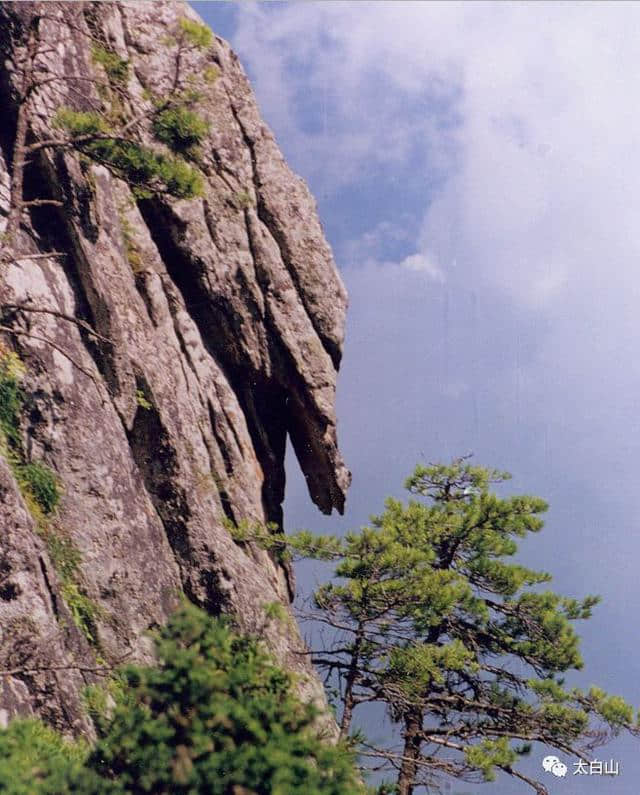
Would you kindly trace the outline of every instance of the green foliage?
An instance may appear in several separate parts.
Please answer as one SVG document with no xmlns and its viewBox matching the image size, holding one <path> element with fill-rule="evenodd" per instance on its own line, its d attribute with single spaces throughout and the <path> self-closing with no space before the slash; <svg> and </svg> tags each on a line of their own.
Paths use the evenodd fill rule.
<svg viewBox="0 0 640 795">
<path fill-rule="evenodd" d="M 587 619 L 599 598 L 570 599 L 540 588 L 551 576 L 513 561 L 519 539 L 540 531 L 546 503 L 535 496 L 497 496 L 489 488 L 508 479 L 508 473 L 472 466 L 465 458 L 448 465 L 418 466 L 405 485 L 418 499 L 386 501 L 384 513 L 371 519 L 371 525 L 340 539 L 315 537 L 308 533 L 279 540 L 294 552 L 319 559 L 336 559 L 335 580 L 319 587 L 314 594 L 315 606 L 321 621 L 340 630 L 340 640 L 318 653 L 319 664 L 339 676 L 348 730 L 351 710 L 364 701 L 385 703 L 392 719 L 402 725 L 406 745 L 396 764 L 403 767 L 417 747 L 419 762 L 433 772 L 474 771 L 484 780 L 492 780 L 497 767 L 509 772 L 518 755 L 527 752 L 518 740 L 535 741 L 566 751 L 589 739 L 603 744 L 623 729 L 640 734 L 632 709 L 624 700 L 593 687 L 588 693 L 565 687 L 562 673 L 584 666 L 573 621 Z M 448 761 L 442 754 L 440 726 L 446 725 L 452 750 Z"/>
<path fill-rule="evenodd" d="M 182 106 L 166 108 L 154 117 L 152 127 L 155 137 L 174 151 L 181 154 L 188 154 L 202 141 L 209 131 L 209 123 L 194 111 Z"/>
<path fill-rule="evenodd" d="M 276 524 L 270 523 L 266 524 L 245 520 L 236 523 L 226 518 L 224 525 L 236 543 L 254 543 L 273 554 L 277 559 L 283 562 L 291 559 L 291 554 L 287 543 L 287 539 Z"/>
<path fill-rule="evenodd" d="M 634 717 L 633 708 L 628 704 L 620 696 L 610 695 L 607 694 L 601 689 L 595 686 L 590 688 L 587 698 L 587 700 L 606 722 L 612 726 L 617 727 L 623 727 L 633 722 Z"/>
<path fill-rule="evenodd" d="M 153 405 L 147 398 L 144 391 L 141 389 L 136 389 L 136 401 L 138 406 L 145 410 L 151 410 L 153 407 Z"/>
<path fill-rule="evenodd" d="M 227 520 L 223 523 L 237 543 L 253 543 L 277 556 L 279 560 L 286 561 L 296 558 L 311 558 L 325 560 L 334 560 L 342 556 L 342 541 L 334 536 L 319 536 L 307 531 L 301 531 L 288 536 L 281 532 L 276 524 L 272 523 L 265 524 L 243 520 L 237 523 Z"/>
<path fill-rule="evenodd" d="M 75 623 L 92 644 L 97 644 L 96 622 L 99 615 L 99 608 L 82 592 L 80 570 L 80 553 L 68 538 L 59 530 L 51 526 L 50 520 L 60 500 L 60 487 L 56 474 L 42 461 L 26 459 L 21 437 L 20 422 L 25 396 L 22 384 L 24 366 L 16 355 L 1 349 L 0 357 L 0 449 L 8 462 L 26 505 L 36 523 L 38 532 L 44 539 L 52 562 L 60 578 L 62 595 Z"/>
<path fill-rule="evenodd" d="M 140 198 L 148 198 L 157 192 L 166 192 L 178 198 L 193 198 L 202 194 L 203 183 L 201 174 L 179 157 L 156 152 L 150 148 L 129 140 L 118 137 L 117 130 L 112 130 L 101 115 L 94 112 L 78 112 L 65 107 L 56 114 L 55 124 L 65 129 L 74 139 L 84 136 L 99 136 L 88 140 L 77 140 L 76 147 L 83 153 L 107 167 L 130 185 L 135 195 Z"/>
<path fill-rule="evenodd" d="M 168 192 L 175 197 L 187 199 L 201 196 L 205 187 L 200 172 L 186 163 L 178 157 L 158 156 L 158 176 L 165 184 Z"/>
<path fill-rule="evenodd" d="M 75 111 L 67 107 L 62 107 L 56 113 L 53 120 L 54 126 L 67 131 L 74 137 L 91 135 L 108 134 L 110 130 L 109 126 L 104 118 L 96 112 L 92 111 Z"/>
<path fill-rule="evenodd" d="M 77 574 L 81 558 L 80 553 L 71 540 L 59 533 L 50 530 L 44 536 L 50 558 L 59 576 L 63 582 L 72 580 Z"/>
<path fill-rule="evenodd" d="M 80 145 L 91 157 L 107 166 L 131 186 L 135 195 L 140 198 L 149 198 L 157 191 L 165 191 L 178 198 L 192 198 L 201 195 L 203 186 L 201 174 L 178 157 L 161 154 L 134 142 L 111 139 L 100 139 Z"/>
<path fill-rule="evenodd" d="M 510 746 L 508 738 L 500 738 L 496 740 L 484 740 L 478 744 L 469 746 L 465 749 L 466 760 L 470 766 L 480 770 L 485 781 L 495 781 L 495 767 L 510 767 L 516 760 L 518 755 Z"/>
<path fill-rule="evenodd" d="M 212 65 L 205 68 L 202 74 L 202 76 L 205 82 L 210 85 L 216 81 L 220 75 L 220 70 L 216 65 Z"/>
<path fill-rule="evenodd" d="M 129 72 L 129 62 L 119 56 L 114 52 L 98 44 L 94 44 L 91 49 L 92 59 L 103 67 L 109 78 L 115 83 L 123 85 L 127 83 Z"/>
<path fill-rule="evenodd" d="M 383 675 L 385 679 L 396 684 L 407 701 L 419 699 L 424 692 L 435 685 L 444 685 L 446 673 L 450 671 L 472 671 L 477 670 L 474 653 L 467 649 L 458 639 L 450 643 L 439 646 L 428 644 L 415 644 L 391 649 L 387 661 L 387 667 Z"/>
<path fill-rule="evenodd" d="M 83 692 L 83 700 L 88 713 L 92 720 L 97 723 L 103 720 L 108 716 L 109 708 L 109 693 L 106 687 L 102 684 L 93 684 L 86 686 Z"/>
<path fill-rule="evenodd" d="M 204 49 L 210 46 L 212 41 L 212 31 L 205 25 L 184 17 L 179 20 L 179 27 L 182 37 L 191 45 L 198 49 Z"/>
<path fill-rule="evenodd" d="M 38 461 L 27 463 L 24 458 L 24 452 L 21 445 L 17 447 L 9 447 L 6 451 L 6 457 L 25 504 L 40 530 L 45 527 L 50 516 L 54 511 L 60 499 L 60 492 L 56 476 L 46 465 Z"/>
<path fill-rule="evenodd" d="M 0 792 L 6 795 L 70 795 L 77 792 L 86 795 L 110 795 L 122 792 L 118 786 L 106 780 L 101 779 L 84 765 L 89 748 L 83 743 L 66 741 L 52 729 L 33 719 L 15 719 L 7 729 L 0 730 Z"/>
<path fill-rule="evenodd" d="M 184 160 L 186 156 L 197 161 L 198 153 L 197 147 L 209 130 L 208 122 L 191 107 L 199 101 L 201 94 L 191 84 L 194 80 L 182 79 L 180 72 L 181 60 L 185 51 L 206 49 L 212 41 L 212 33 L 206 26 L 185 17 L 179 20 L 177 32 L 170 37 L 169 44 L 176 47 L 175 58 L 175 81 L 169 96 L 159 100 L 148 94 L 148 98 L 155 107 L 149 110 L 146 120 L 157 140 L 167 145 L 175 154 L 162 153 L 131 138 L 134 130 L 127 122 L 131 121 L 118 93 L 102 86 L 98 87 L 106 108 L 103 112 L 91 111 L 78 111 L 65 107 L 59 109 L 54 118 L 54 125 L 68 133 L 70 143 L 81 154 L 105 166 L 130 185 L 136 198 L 145 199 L 163 191 L 183 200 L 202 195 L 204 183 L 200 172 Z M 105 46 L 95 43 L 92 48 L 92 59 L 106 70 L 112 88 L 125 86 L 129 73 L 129 63 Z M 210 82 L 216 78 L 215 67 L 204 68 L 203 80 Z M 134 267 L 139 269 L 140 263 L 134 261 Z M 137 121 L 142 123 L 144 112 Z"/>
<path fill-rule="evenodd" d="M 238 206 L 242 209 L 246 209 L 250 208 L 254 205 L 254 201 L 251 195 L 246 189 L 235 194 L 235 200 Z"/>
<path fill-rule="evenodd" d="M 257 640 L 236 635 L 227 622 L 211 618 L 193 606 L 186 606 L 172 618 L 157 640 L 158 668 L 129 666 L 106 688 L 92 686 L 85 695 L 90 712 L 98 718 L 99 740 L 88 755 L 85 746 L 66 743 L 57 734 L 37 721 L 16 721 L 0 735 L 0 791 L 16 795 L 54 793 L 182 793 L 216 795 L 244 792 L 260 795 L 353 795 L 364 792 L 355 774 L 351 755 L 342 747 L 323 743 L 316 734 L 314 708 L 302 704 L 293 693 L 293 678 L 278 667 Z"/>
<path fill-rule="evenodd" d="M 136 246 L 132 244 L 131 240 L 125 239 L 125 248 L 127 260 L 133 273 L 137 275 L 144 271 L 144 263 Z"/>
<path fill-rule="evenodd" d="M 119 214 L 120 225 L 126 257 L 132 271 L 136 275 L 144 271 L 144 265 L 140 251 L 135 241 L 133 228 L 124 213 L 124 209 L 121 208 Z"/>
<path fill-rule="evenodd" d="M 255 640 L 238 637 L 224 621 L 214 620 L 195 608 L 187 606 L 172 619 L 157 641 L 159 668 L 128 667 L 124 670 L 126 693 L 115 707 L 110 726 L 92 753 L 90 764 L 107 777 L 116 777 L 123 787 L 138 792 L 206 793 L 224 795 L 236 789 L 274 795 L 293 795 L 297 793 L 346 795 L 358 792 L 350 759 L 344 750 L 321 744 L 313 732 L 314 710 L 301 704 L 292 693 L 292 678 L 278 667 Z"/>
<path fill-rule="evenodd" d="M 78 549 L 62 530 L 56 529 L 43 525 L 40 529 L 40 534 L 44 540 L 50 557 L 60 580 L 62 596 L 71 614 L 74 623 L 90 643 L 95 647 L 99 647 L 97 629 L 97 622 L 101 615 L 100 608 L 83 592 L 80 568 L 81 555 Z"/>
<path fill-rule="evenodd" d="M 487 494 L 490 484 L 501 483 L 511 479 L 510 473 L 473 465 L 468 462 L 468 456 L 454 460 L 451 464 L 421 465 L 416 466 L 413 473 L 405 480 L 405 487 L 410 493 L 431 498 L 436 501 L 460 499 L 471 494 Z"/>
<path fill-rule="evenodd" d="M 100 734 L 103 735 L 108 731 L 109 723 L 113 716 L 113 711 L 117 702 L 125 699 L 125 679 L 119 671 L 114 671 L 104 682 L 92 684 L 86 687 L 83 693 L 84 703 L 88 714 Z"/>
<path fill-rule="evenodd" d="M 323 536 L 318 536 L 308 531 L 300 531 L 287 538 L 287 542 L 291 549 L 294 555 L 301 557 L 310 557 L 320 560 L 334 560 L 342 556 L 342 549 L 341 540 L 334 536 L 327 535 Z"/>
<path fill-rule="evenodd" d="M 277 600 L 273 602 L 267 603 L 263 606 L 265 618 L 269 620 L 274 620 L 283 622 L 288 619 L 288 614 L 283 604 Z"/>
<path fill-rule="evenodd" d="M 22 378 L 24 374 L 24 367 L 18 356 L 13 352 L 0 348 L 0 428 L 10 445 L 15 446 L 21 445 L 20 428 L 20 415 L 24 398 L 21 386 Z"/>
<path fill-rule="evenodd" d="M 23 448 L 21 432 L 21 417 L 25 396 L 22 385 L 25 369 L 23 364 L 15 353 L 0 347 L 0 450 L 6 458 L 27 505 L 37 521 L 50 514 L 55 510 L 60 498 L 60 493 L 57 479 L 52 470 L 40 461 L 27 461 Z"/>
<path fill-rule="evenodd" d="M 31 494 L 42 512 L 46 515 L 53 513 L 60 499 L 60 493 L 57 479 L 52 470 L 40 461 L 34 461 L 20 467 L 18 478 L 19 483 Z"/>
<path fill-rule="evenodd" d="M 257 640 L 237 635 L 225 620 L 213 619 L 193 606 L 186 606 L 174 616 L 155 642 L 159 667 L 126 666 L 117 677 L 103 686 L 93 685 L 85 692 L 85 702 L 99 729 L 99 738 L 93 749 L 67 742 L 37 721 L 14 721 L 0 736 L 0 791 L 13 795 L 43 795 L 52 793 L 85 795 L 139 793 L 161 793 L 221 795 L 244 792 L 259 795 L 353 795 L 364 792 L 356 776 L 351 755 L 344 747 L 326 744 L 317 737 L 314 708 L 302 704 L 293 693 L 293 678 L 278 667 Z"/>
<path fill-rule="evenodd" d="M 85 594 L 82 592 L 81 587 L 77 582 L 67 581 L 62 583 L 62 594 L 66 604 L 71 614 L 74 623 L 92 646 L 99 648 L 99 643 L 97 629 L 97 622 L 101 614 L 100 608 Z"/>
</svg>

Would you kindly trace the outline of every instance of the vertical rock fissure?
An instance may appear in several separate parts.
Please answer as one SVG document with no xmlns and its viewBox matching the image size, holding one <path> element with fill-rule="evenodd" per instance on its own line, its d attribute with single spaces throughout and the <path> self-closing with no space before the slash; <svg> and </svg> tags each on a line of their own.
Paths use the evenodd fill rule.
<svg viewBox="0 0 640 795">
<path fill-rule="evenodd" d="M 47 568 L 42 557 L 40 556 L 38 560 L 44 583 L 51 603 L 53 613 L 59 622 L 60 616 L 60 612 L 58 604 L 57 595 L 54 590 L 49 579 Z"/>
<path fill-rule="evenodd" d="M 332 361 L 334 368 L 338 370 L 341 359 L 341 349 L 325 335 L 310 305 L 305 291 L 301 285 L 297 270 L 294 266 L 285 238 L 274 219 L 273 215 L 267 207 L 262 195 L 260 178 L 254 142 L 248 134 L 240 118 L 237 110 L 230 96 L 229 102 L 232 113 L 245 145 L 249 151 L 252 171 L 252 180 L 256 197 L 256 210 L 258 217 L 268 231 L 279 250 L 281 260 L 291 279 L 312 327 Z"/>
<path fill-rule="evenodd" d="M 283 411 L 285 397 L 281 388 L 276 384 L 268 381 L 237 353 L 236 334 L 234 327 L 233 309 L 224 297 L 212 295 L 202 288 L 196 267 L 204 268 L 203 263 L 187 258 L 181 248 L 172 239 L 172 224 L 169 208 L 156 201 L 148 200 L 140 203 L 141 211 L 153 240 L 173 282 L 181 294 L 188 312 L 195 322 L 208 353 L 222 370 L 236 396 L 245 415 L 250 436 L 264 476 L 263 489 L 263 504 L 266 520 L 282 526 L 282 502 L 284 498 L 284 459 L 286 432 Z"/>
<path fill-rule="evenodd" d="M 342 513 L 344 504 L 344 494 L 337 481 L 334 470 L 327 460 L 324 438 L 328 427 L 328 421 L 311 401 L 305 399 L 304 383 L 299 373 L 292 355 L 286 347 L 281 345 L 278 349 L 278 355 L 284 362 L 283 371 L 287 373 L 288 382 L 282 412 L 286 425 L 286 431 L 289 435 L 297 458 L 305 477 L 311 498 L 323 513 L 330 514 L 334 506 Z M 258 283 L 266 297 L 269 290 L 269 277 L 263 266 L 260 250 L 254 241 L 254 231 L 250 219 L 250 210 L 245 208 L 244 213 L 246 233 Z M 265 323 L 272 334 L 273 338 L 277 339 L 276 326 L 269 307 L 269 301 L 265 303 Z"/>
<path fill-rule="evenodd" d="M 109 307 L 92 288 L 91 271 L 76 228 L 70 214 L 61 213 L 58 209 L 44 206 L 31 209 L 31 220 L 40 247 L 46 250 L 67 252 L 65 258 L 56 258 L 55 267 L 64 268 L 67 283 L 73 294 L 74 302 L 74 314 L 107 339 L 112 337 L 112 332 Z M 112 345 L 97 340 L 84 329 L 80 327 L 80 336 L 86 350 L 103 379 L 106 390 L 109 395 L 117 394 L 119 386 Z M 44 160 L 40 169 L 32 171 L 28 167 L 26 182 L 29 192 L 36 196 L 39 189 L 42 193 L 42 184 L 48 184 L 57 180 L 66 181 L 66 169 L 55 168 Z"/>
<path fill-rule="evenodd" d="M 209 460 L 210 477 L 214 480 L 217 492 L 220 500 L 221 506 L 227 519 L 235 524 L 237 520 L 233 507 L 232 501 L 218 474 L 217 476 L 214 457 L 210 448 L 210 442 L 202 433 L 202 440 L 207 452 Z M 208 401 L 208 409 L 211 429 L 219 452 L 223 460 L 226 475 L 229 477 L 233 475 L 233 467 L 224 442 L 219 435 L 216 426 L 216 420 L 213 408 L 210 401 Z"/>
</svg>

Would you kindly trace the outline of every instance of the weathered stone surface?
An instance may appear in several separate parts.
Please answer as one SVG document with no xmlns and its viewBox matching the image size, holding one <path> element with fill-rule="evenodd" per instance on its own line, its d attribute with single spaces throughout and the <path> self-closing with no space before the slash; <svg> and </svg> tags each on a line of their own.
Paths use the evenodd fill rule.
<svg viewBox="0 0 640 795">
<path fill-rule="evenodd" d="M 48 152 L 27 169 L 27 193 L 60 197 L 65 208 L 34 208 L 21 231 L 21 251 L 63 251 L 64 257 L 17 260 L 0 275 L 1 303 L 25 303 L 84 320 L 111 343 L 97 340 L 77 325 L 53 313 L 18 313 L 15 327 L 33 336 L 3 335 L 3 343 L 17 351 L 27 367 L 23 429 L 25 448 L 54 469 L 64 490 L 54 521 L 79 549 L 83 590 L 99 610 L 97 646 L 101 658 L 112 663 L 126 654 L 148 660 L 146 630 L 165 621 L 181 593 L 213 613 L 232 612 L 250 632 L 264 625 L 263 604 L 288 598 L 287 573 L 263 551 L 233 543 L 224 519 L 282 522 L 285 440 L 289 434 L 314 501 L 322 511 L 342 510 L 349 477 L 337 448 L 334 408 L 335 383 L 343 339 L 346 296 L 319 223 L 313 199 L 303 182 L 290 172 L 260 115 L 245 74 L 227 44 L 216 36 L 204 59 L 221 72 L 200 107 L 212 127 L 199 161 L 207 182 L 204 199 L 178 201 L 164 197 L 136 201 L 127 185 L 101 166 L 82 164 L 76 155 Z M 53 567 L 5 461 L 0 456 L 0 669 L 57 666 L 61 671 L 0 677 L 0 721 L 18 713 L 36 712 L 67 730 L 91 732 L 78 702 L 81 688 L 92 677 L 64 665 L 92 666 L 96 653 L 72 624 Z M 61 12 L 73 11 L 73 25 L 48 59 L 51 70 L 105 78 L 91 58 L 89 33 L 100 38 L 132 64 L 126 99 L 133 111 L 167 89 L 174 73 L 163 40 L 183 16 L 198 19 L 192 9 L 179 3 L 66 3 Z M 59 4 L 1 3 L 0 45 L 5 66 L 0 78 L 0 233 L 6 216 L 15 104 L 11 88 L 12 35 L 37 11 L 55 18 Z M 57 82 L 42 92 L 31 133 L 36 140 L 50 133 L 54 110 L 61 105 L 84 108 L 97 87 Z M 265 631 L 276 654 L 305 678 L 307 695 L 322 700 L 322 689 L 296 650 L 302 645 L 296 630 L 273 621 Z M 182 69 L 201 70 L 203 56 L 186 53 Z M 60 25 L 43 18 L 40 36 L 59 36 Z"/>
</svg>

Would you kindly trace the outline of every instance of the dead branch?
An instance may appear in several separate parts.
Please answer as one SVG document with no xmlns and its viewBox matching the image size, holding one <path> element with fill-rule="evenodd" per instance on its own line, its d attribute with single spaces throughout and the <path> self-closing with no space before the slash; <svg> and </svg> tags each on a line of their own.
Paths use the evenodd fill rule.
<svg viewBox="0 0 640 795">
<path fill-rule="evenodd" d="M 94 375 L 69 354 L 60 346 L 49 338 L 38 335 L 22 330 L 12 328 L 4 325 L 0 325 L 0 331 L 4 332 L 11 335 L 20 336 L 43 342 L 57 351 L 73 365 L 77 369 L 90 379 L 94 384 L 102 400 L 103 400 L 102 393 L 100 389 L 100 384 Z"/>
<path fill-rule="evenodd" d="M 86 666 L 75 663 L 55 666 L 45 666 L 21 667 L 10 669 L 0 670 L 0 676 L 32 675 L 37 673 L 56 672 L 68 670 L 73 670 L 85 673 L 92 673 L 105 676 L 110 674 L 132 654 L 132 650 L 129 650 L 110 665 L 96 666 Z"/>
<path fill-rule="evenodd" d="M 27 304 L 22 303 L 20 304 L 4 304 L 1 308 L 2 314 L 5 310 L 16 311 L 20 311 L 33 313 L 46 314 L 74 323 L 96 339 L 112 346 L 114 344 L 112 340 L 100 334 L 93 329 L 90 324 L 81 319 L 53 309 L 42 307 L 31 306 Z"/>
</svg>

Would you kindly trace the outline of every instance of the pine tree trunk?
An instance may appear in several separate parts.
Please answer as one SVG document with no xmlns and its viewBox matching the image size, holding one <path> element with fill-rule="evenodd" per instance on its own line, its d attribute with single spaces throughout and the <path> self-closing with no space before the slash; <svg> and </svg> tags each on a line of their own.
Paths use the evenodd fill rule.
<svg viewBox="0 0 640 795">
<path fill-rule="evenodd" d="M 413 795 L 415 786 L 418 769 L 417 761 L 419 758 L 422 741 L 420 735 L 422 728 L 422 714 L 418 710 L 407 713 L 405 719 L 403 758 L 397 782 L 397 795 Z"/>
<path fill-rule="evenodd" d="M 362 622 L 360 622 L 357 630 L 349 668 L 345 680 L 345 691 L 343 701 L 344 703 L 339 735 L 340 739 L 344 739 L 348 735 L 352 719 L 355 703 L 354 688 L 358 672 L 358 667 L 360 659 L 360 652 L 364 637 Z"/>
</svg>

